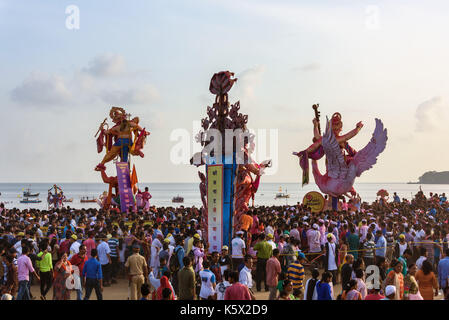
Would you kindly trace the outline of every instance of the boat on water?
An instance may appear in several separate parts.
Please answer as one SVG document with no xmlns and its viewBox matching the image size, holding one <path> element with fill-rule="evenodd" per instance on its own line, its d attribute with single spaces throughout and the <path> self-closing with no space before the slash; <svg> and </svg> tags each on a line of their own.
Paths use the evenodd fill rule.
<svg viewBox="0 0 449 320">
<path fill-rule="evenodd" d="M 42 201 L 38 199 L 31 199 L 25 198 L 21 200 L 20 199 L 20 203 L 41 203 Z"/>
<path fill-rule="evenodd" d="M 98 200 L 92 197 L 92 199 L 88 199 L 90 198 L 86 196 L 87 197 L 82 197 L 80 201 L 82 203 L 96 203 L 96 200 Z"/>
<path fill-rule="evenodd" d="M 172 198 L 172 202 L 175 203 L 182 203 L 184 202 L 184 198 L 178 195 L 178 196 Z"/>
<path fill-rule="evenodd" d="M 287 192 L 287 188 L 285 193 L 281 191 L 283 190 L 282 189 L 280 186 L 279 190 L 280 191 L 276 194 L 275 199 L 290 198 L 290 196 Z"/>
<path fill-rule="evenodd" d="M 69 198 L 71 199 L 64 199 L 63 202 L 73 202 L 73 198 Z"/>
<path fill-rule="evenodd" d="M 23 191 L 23 196 L 26 197 L 38 197 L 40 193 L 31 193 L 30 188 L 27 189 Z"/>
</svg>

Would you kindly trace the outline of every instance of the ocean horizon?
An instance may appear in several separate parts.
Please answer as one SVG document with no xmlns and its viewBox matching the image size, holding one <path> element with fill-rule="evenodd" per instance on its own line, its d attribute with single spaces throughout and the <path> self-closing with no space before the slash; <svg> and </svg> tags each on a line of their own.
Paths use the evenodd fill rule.
<svg viewBox="0 0 449 320">
<path fill-rule="evenodd" d="M 183 182 L 176 183 L 160 182 L 141 183 L 137 184 L 142 191 L 147 186 L 152 196 L 150 203 L 157 206 L 171 206 L 176 207 L 181 205 L 201 207 L 199 181 L 195 183 Z M 19 182 L 15 183 L 0 183 L 0 202 L 5 203 L 6 208 L 14 208 L 24 209 L 28 208 L 47 209 L 47 192 L 55 183 L 34 183 Z M 255 205 L 293 205 L 302 201 L 305 194 L 311 191 L 320 191 L 315 183 L 311 183 L 303 187 L 298 183 L 262 183 L 261 183 L 255 197 Z M 371 202 L 375 200 L 377 191 L 385 188 L 390 194 L 390 199 L 395 191 L 402 198 L 410 199 L 418 192 L 420 187 L 426 195 L 430 193 L 449 193 L 449 184 L 429 184 L 385 183 L 366 182 L 368 183 L 355 183 L 354 188 L 360 195 L 363 201 Z M 108 189 L 107 184 L 91 182 L 84 183 L 70 182 L 56 183 L 61 188 L 68 199 L 73 198 L 73 202 L 65 204 L 73 208 L 99 208 L 97 203 L 80 203 L 81 197 L 97 198 Z M 20 202 L 23 198 L 23 191 L 30 188 L 31 193 L 39 193 L 40 203 L 25 204 Z M 275 194 L 281 191 L 290 195 L 288 199 L 275 199 Z M 178 195 L 185 198 L 183 203 L 172 203 L 172 198 Z"/>
</svg>

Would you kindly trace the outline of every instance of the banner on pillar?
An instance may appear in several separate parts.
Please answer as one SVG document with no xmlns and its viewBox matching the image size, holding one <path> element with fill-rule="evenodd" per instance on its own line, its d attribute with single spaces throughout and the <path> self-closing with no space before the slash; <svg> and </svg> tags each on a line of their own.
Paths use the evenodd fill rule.
<svg viewBox="0 0 449 320">
<path fill-rule="evenodd" d="M 131 186 L 130 171 L 127 162 L 117 162 L 116 164 L 118 184 L 120 199 L 121 212 L 127 212 L 127 210 L 131 205 L 134 209 L 135 204 Z"/>
<path fill-rule="evenodd" d="M 207 194 L 208 216 L 208 234 L 209 252 L 218 251 L 220 253 L 223 242 L 223 165 L 209 165 L 207 168 Z"/>
</svg>

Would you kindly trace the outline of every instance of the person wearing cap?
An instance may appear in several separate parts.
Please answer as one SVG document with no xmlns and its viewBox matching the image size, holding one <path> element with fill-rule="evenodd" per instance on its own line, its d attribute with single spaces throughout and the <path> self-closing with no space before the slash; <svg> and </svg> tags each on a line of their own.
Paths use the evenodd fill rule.
<svg viewBox="0 0 449 320">
<path fill-rule="evenodd" d="M 268 243 L 271 245 L 273 250 L 276 248 L 276 244 L 273 240 L 274 238 L 273 234 L 269 233 L 266 237 L 268 239 L 267 242 Z M 279 248 L 280 251 L 282 251 L 282 248 Z"/>
<path fill-rule="evenodd" d="M 125 264 L 126 273 L 127 273 L 130 286 L 130 300 L 141 300 L 141 285 L 147 281 L 145 275 L 149 273 L 147 268 L 147 264 L 144 257 L 140 253 L 140 246 L 136 243 L 132 246 L 133 250 L 133 255 L 129 256 Z"/>
<path fill-rule="evenodd" d="M 385 289 L 385 298 L 379 300 L 395 300 L 396 292 L 396 287 L 393 285 L 387 285 Z"/>
<path fill-rule="evenodd" d="M 68 259 L 70 260 L 73 256 L 79 252 L 79 248 L 81 244 L 79 240 L 78 242 L 78 238 L 76 234 L 72 234 L 70 238 L 71 245 L 69 249 L 70 255 L 69 253 Z"/>
<path fill-rule="evenodd" d="M 324 267 L 325 271 L 331 273 L 332 275 L 332 280 L 334 287 L 336 284 L 337 275 L 338 267 L 338 248 L 335 242 L 334 237 L 332 233 L 328 233 L 327 236 L 327 242 L 325 246 Z"/>
<path fill-rule="evenodd" d="M 229 254 L 229 250 L 228 246 L 224 245 L 222 248 L 221 254 L 219 258 L 219 261 L 221 273 L 223 276 L 225 270 L 229 270 L 229 272 L 232 268 L 232 262 L 231 258 Z"/>
<path fill-rule="evenodd" d="M 265 284 L 265 291 L 268 291 L 268 286 L 266 280 L 267 275 L 266 274 L 266 267 L 267 261 L 271 258 L 273 249 L 271 245 L 267 242 L 265 238 L 265 234 L 260 234 L 257 242 L 254 246 L 254 248 L 257 252 L 256 257 L 257 255 L 256 272 L 256 288 L 259 293 L 261 290 L 261 286 L 262 280 Z"/>
<path fill-rule="evenodd" d="M 305 263 L 307 260 L 304 254 L 305 253 L 299 252 L 298 255 L 298 259 L 290 264 L 287 270 L 286 275 L 289 280 L 292 281 L 293 287 L 293 289 L 300 289 L 304 292 L 304 283 L 305 273 L 303 263 Z"/>
<path fill-rule="evenodd" d="M 232 265 L 234 270 L 238 270 L 239 267 L 242 263 L 243 265 L 244 257 L 246 254 L 246 246 L 245 242 L 242 238 L 245 232 L 241 231 L 237 231 L 236 233 L 236 237 L 231 241 L 232 253 Z"/>
</svg>

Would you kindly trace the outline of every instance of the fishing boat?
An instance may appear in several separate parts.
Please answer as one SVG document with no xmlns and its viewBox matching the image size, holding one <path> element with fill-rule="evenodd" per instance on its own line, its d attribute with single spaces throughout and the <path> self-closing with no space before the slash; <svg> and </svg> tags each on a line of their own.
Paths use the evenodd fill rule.
<svg viewBox="0 0 449 320">
<path fill-rule="evenodd" d="M 23 196 L 26 197 L 38 197 L 40 193 L 31 193 L 30 188 L 27 189 L 23 191 Z"/>
<path fill-rule="evenodd" d="M 82 197 L 80 201 L 82 203 L 96 203 L 96 200 L 98 200 L 92 197 L 92 199 L 88 199 L 90 198 L 86 196 L 87 197 Z"/>
<path fill-rule="evenodd" d="M 73 202 L 73 198 L 69 198 L 71 199 L 64 199 L 63 202 Z"/>
<path fill-rule="evenodd" d="M 172 202 L 175 203 L 182 203 L 184 202 L 184 198 L 179 196 L 179 195 L 177 196 L 172 198 Z"/>
<path fill-rule="evenodd" d="M 280 186 L 279 190 L 280 191 L 276 194 L 275 199 L 290 198 L 290 196 L 287 192 L 287 188 L 286 190 L 286 193 L 284 193 L 283 194 L 282 189 Z"/>
<path fill-rule="evenodd" d="M 37 199 L 31 199 L 25 198 L 21 200 L 20 199 L 20 203 L 38 203 L 42 202 L 41 200 Z"/>
</svg>

